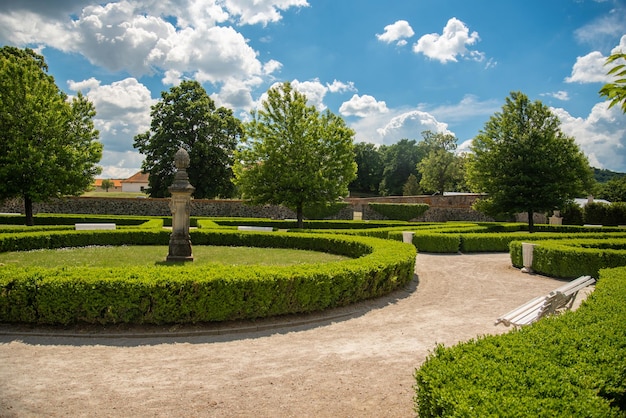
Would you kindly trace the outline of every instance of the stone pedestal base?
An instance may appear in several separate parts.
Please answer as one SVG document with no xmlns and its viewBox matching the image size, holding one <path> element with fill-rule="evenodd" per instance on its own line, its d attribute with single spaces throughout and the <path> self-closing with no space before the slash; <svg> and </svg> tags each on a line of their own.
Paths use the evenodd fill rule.
<svg viewBox="0 0 626 418">
<path fill-rule="evenodd" d="M 170 239 L 169 247 L 169 251 L 168 255 L 166 259 L 167 262 L 178 262 L 193 261 L 192 248 L 190 239 Z"/>
</svg>

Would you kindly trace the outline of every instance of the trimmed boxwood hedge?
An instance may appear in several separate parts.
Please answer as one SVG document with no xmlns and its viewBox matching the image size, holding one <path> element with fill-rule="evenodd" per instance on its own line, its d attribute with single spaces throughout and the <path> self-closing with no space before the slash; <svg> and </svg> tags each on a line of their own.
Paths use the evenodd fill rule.
<svg viewBox="0 0 626 418">
<path fill-rule="evenodd" d="M 46 324 L 71 324 L 79 322 L 104 324 L 127 323 L 190 323 L 257 318 L 292 313 L 307 312 L 341 306 L 385 294 L 407 283 L 413 278 L 416 251 L 413 246 L 373 238 L 330 235 L 283 233 L 266 233 L 235 231 L 196 230 L 191 232 L 193 245 L 240 245 L 266 247 L 283 247 L 325 251 L 358 258 L 334 263 L 287 266 L 229 266 L 217 264 L 194 267 L 193 263 L 149 267 L 107 268 L 69 267 L 45 269 L 4 266 L 0 269 L 0 321 Z M 9 251 L 91 245 L 151 244 L 167 245 L 170 233 L 166 231 L 137 229 L 116 231 L 64 231 L 56 233 L 43 232 L 0 236 L 0 251 Z"/>
<path fill-rule="evenodd" d="M 529 417 L 622 417 L 626 415 L 626 303 L 626 268 L 601 270 L 596 289 L 578 310 L 542 319 L 534 324 L 502 335 L 481 337 L 450 347 L 437 346 L 425 362 L 415 373 L 415 409 L 421 418 L 436 417 L 479 417 L 488 416 Z"/>
<path fill-rule="evenodd" d="M 392 203 L 375 203 L 371 202 L 367 205 L 374 211 L 390 219 L 405 221 L 417 218 L 423 215 L 429 208 L 429 204 L 416 204 L 400 203 L 396 204 Z"/>
<path fill-rule="evenodd" d="M 626 265 L 626 237 L 618 234 L 606 234 L 602 238 L 586 239 L 553 240 L 534 242 L 533 258 L 532 269 L 537 273 L 560 278 L 572 278 L 584 275 L 590 275 L 597 278 L 599 270 L 603 268 L 617 267 Z M 511 242 L 510 251 L 512 264 L 517 267 L 523 267 L 522 242 Z"/>
</svg>

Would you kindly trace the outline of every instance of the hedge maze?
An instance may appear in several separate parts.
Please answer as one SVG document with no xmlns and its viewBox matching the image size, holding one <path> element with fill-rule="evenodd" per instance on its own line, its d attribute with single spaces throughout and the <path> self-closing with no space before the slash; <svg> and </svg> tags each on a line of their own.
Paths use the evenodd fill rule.
<svg viewBox="0 0 626 418">
<path fill-rule="evenodd" d="M 37 324 L 194 323 L 254 318 L 327 309 L 382 295 L 408 283 L 414 276 L 416 251 L 442 253 L 509 252 L 513 266 L 522 267 L 522 242 L 534 242 L 533 271 L 565 280 L 588 274 L 597 279 L 596 289 L 576 311 L 544 318 L 529 326 L 497 336 L 484 336 L 450 347 L 437 346 L 423 365 L 415 370 L 415 411 L 422 417 L 468 416 L 573 416 L 622 417 L 626 415 L 626 232 L 624 228 L 536 225 L 537 233 L 527 234 L 525 224 L 449 222 L 445 223 L 412 223 L 397 221 L 306 221 L 305 230 L 294 231 L 295 222 L 264 219 L 224 218 L 191 218 L 193 245 L 217 245 L 294 248 L 329 252 L 351 257 L 337 263 L 290 266 L 228 266 L 194 267 L 192 262 L 175 268 L 160 266 L 145 268 L 21 268 L 0 265 L 0 322 Z M 39 215 L 34 228 L 15 226 L 18 217 L 0 217 L 0 252 L 93 245 L 168 245 L 167 218 L 115 217 L 116 231 L 74 231 L 72 225 L 77 222 L 111 222 L 111 217 Z M 274 232 L 237 231 L 239 225 L 272 227 Z M 413 231 L 413 245 L 402 244 L 403 231 Z"/>
</svg>

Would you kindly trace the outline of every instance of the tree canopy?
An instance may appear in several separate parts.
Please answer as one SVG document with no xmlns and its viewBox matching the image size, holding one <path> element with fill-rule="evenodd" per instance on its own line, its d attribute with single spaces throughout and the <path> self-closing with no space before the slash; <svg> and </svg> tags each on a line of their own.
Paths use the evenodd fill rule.
<svg viewBox="0 0 626 418">
<path fill-rule="evenodd" d="M 244 198 L 256 204 L 281 204 L 296 211 L 300 228 L 303 224 L 303 208 L 308 205 L 330 203 L 348 194 L 348 184 L 355 178 L 356 168 L 353 146 L 354 133 L 341 118 L 328 111 L 322 114 L 313 106 L 308 106 L 306 96 L 293 89 L 290 83 L 285 82 L 268 90 L 267 97 L 262 103 L 260 109 L 252 113 L 252 120 L 245 125 L 245 138 L 237 153 L 235 165 L 235 182 Z"/>
<path fill-rule="evenodd" d="M 32 50 L 5 46 L 0 49 L 0 198 L 23 197 L 25 206 L 26 224 L 33 225 L 33 203 L 65 195 L 78 195 L 93 185 L 94 177 L 102 171 L 97 165 L 102 155 L 102 144 L 98 141 L 99 133 L 94 127 L 93 119 L 96 114 L 94 106 L 80 93 L 69 102 L 66 95 L 58 88 L 52 76 L 47 73 L 48 68 L 43 57 Z"/>
<path fill-rule="evenodd" d="M 380 194 L 385 196 L 402 195 L 404 186 L 412 173 L 419 181 L 421 177 L 417 170 L 417 163 L 423 159 L 427 154 L 427 149 L 421 141 L 419 144 L 414 140 L 402 139 L 395 144 L 381 147 L 381 151 L 383 156 L 383 171 L 382 180 L 379 187 Z"/>
<path fill-rule="evenodd" d="M 560 129 L 560 121 L 548 108 L 539 101 L 531 102 L 526 95 L 514 91 L 506 100 L 501 112 L 495 113 L 486 123 L 483 129 L 473 140 L 471 148 L 473 153 L 468 164 L 467 177 L 475 191 L 488 193 L 488 197 L 480 202 L 478 208 L 491 215 L 527 212 L 529 220 L 529 231 L 533 232 L 533 213 L 560 209 L 566 202 L 587 190 L 592 185 L 592 173 L 585 155 L 580 151 L 573 138 L 565 135 Z"/>
<path fill-rule="evenodd" d="M 366 194 L 377 194 L 382 177 L 383 171 L 383 158 L 381 153 L 375 144 L 369 143 L 361 142 L 354 145 L 355 157 L 355 161 L 357 165 L 357 174 L 355 179 L 350 183 L 349 188 L 351 192 Z"/>
<path fill-rule="evenodd" d="M 421 176 L 420 185 L 423 191 L 433 191 L 443 195 L 446 188 L 454 188 L 461 180 L 463 176 L 462 165 L 462 158 L 453 153 L 457 146 L 457 139 L 453 134 L 439 133 L 434 133 L 430 131 L 426 131 L 422 133 L 424 139 L 423 143 L 429 149 L 428 153 L 417 165 L 417 169 Z"/>
<path fill-rule="evenodd" d="M 149 174 L 149 193 L 151 197 L 165 197 L 169 195 L 168 188 L 172 183 L 175 174 L 174 157 L 179 148 L 183 147 L 188 151 L 190 158 L 190 165 L 187 170 L 190 183 L 195 187 L 194 198 L 232 197 L 234 191 L 232 166 L 234 151 L 243 132 L 243 127 L 239 119 L 233 116 L 232 110 L 222 107 L 217 108 L 202 86 L 196 81 L 184 81 L 180 84 L 161 94 L 161 100 L 151 107 L 151 127 L 149 131 L 135 136 L 133 145 L 146 157 L 141 168 Z"/>
<path fill-rule="evenodd" d="M 621 52 L 616 52 L 607 58 L 605 65 L 613 64 L 613 67 L 608 71 L 608 75 L 612 75 L 617 78 L 614 82 L 605 84 L 601 89 L 599 93 L 608 100 L 610 100 L 609 108 L 617 104 L 621 103 L 621 108 L 623 113 L 626 113 L 626 54 Z"/>
</svg>

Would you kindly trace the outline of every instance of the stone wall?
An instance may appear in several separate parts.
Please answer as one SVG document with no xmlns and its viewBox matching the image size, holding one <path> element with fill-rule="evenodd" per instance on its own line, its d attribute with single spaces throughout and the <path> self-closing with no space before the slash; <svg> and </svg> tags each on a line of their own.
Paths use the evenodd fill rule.
<svg viewBox="0 0 626 418">
<path fill-rule="evenodd" d="M 368 202 L 387 203 L 427 203 L 431 208 L 417 220 L 430 222 L 451 220 L 466 221 L 483 221 L 491 219 L 471 209 L 471 205 L 480 195 L 466 195 L 363 198 L 349 198 L 345 200 L 352 206 L 342 210 L 333 218 L 338 219 L 353 219 L 355 212 L 360 213 L 363 220 L 379 220 L 385 218 L 368 207 Z M 34 213 L 58 213 L 157 216 L 171 216 L 168 199 L 132 198 L 69 197 L 48 202 L 34 204 Z M 228 217 L 253 217 L 279 219 L 295 219 L 296 213 L 286 207 L 270 205 L 256 206 L 249 205 L 240 200 L 210 200 L 198 199 L 191 202 L 191 216 Z M 0 204 L 0 213 L 24 213 L 23 201 L 19 199 L 11 199 Z"/>
</svg>

